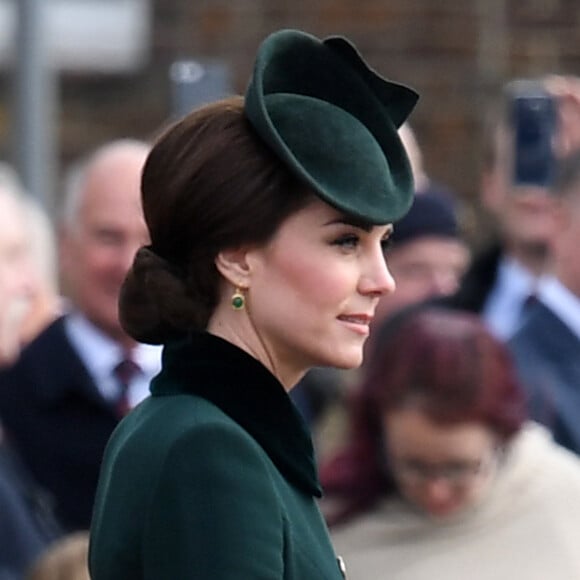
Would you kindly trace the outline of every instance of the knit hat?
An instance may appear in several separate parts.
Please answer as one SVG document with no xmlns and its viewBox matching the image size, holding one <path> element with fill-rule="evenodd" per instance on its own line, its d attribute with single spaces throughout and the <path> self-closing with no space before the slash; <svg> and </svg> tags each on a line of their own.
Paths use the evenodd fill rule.
<svg viewBox="0 0 580 580">
<path fill-rule="evenodd" d="M 460 235 L 454 204 L 452 200 L 443 194 L 427 191 L 416 195 L 410 210 L 403 218 L 394 224 L 394 231 L 392 235 L 393 242 L 397 245 L 412 241 L 417 238 L 428 236 L 434 236 L 458 239 Z"/>
</svg>

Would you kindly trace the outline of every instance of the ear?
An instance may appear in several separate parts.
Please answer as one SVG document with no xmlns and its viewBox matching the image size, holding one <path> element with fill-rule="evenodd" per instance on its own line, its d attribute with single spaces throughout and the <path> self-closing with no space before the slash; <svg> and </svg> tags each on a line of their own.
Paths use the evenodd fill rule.
<svg viewBox="0 0 580 580">
<path fill-rule="evenodd" d="M 215 265 L 222 276 L 234 287 L 246 288 L 249 286 L 250 270 L 247 258 L 248 248 L 242 248 L 229 249 L 219 252 L 215 259 Z"/>
</svg>

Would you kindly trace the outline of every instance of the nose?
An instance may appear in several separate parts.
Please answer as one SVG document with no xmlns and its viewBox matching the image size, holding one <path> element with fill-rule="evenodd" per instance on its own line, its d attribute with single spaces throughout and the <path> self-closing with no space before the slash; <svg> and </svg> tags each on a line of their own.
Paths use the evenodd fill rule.
<svg viewBox="0 0 580 580">
<path fill-rule="evenodd" d="M 453 495 L 453 489 L 445 479 L 438 477 L 434 477 L 424 483 L 423 491 L 423 495 L 427 503 L 431 505 L 439 505 L 445 503 L 450 500 Z"/>
<path fill-rule="evenodd" d="M 360 293 L 380 296 L 393 293 L 396 288 L 395 281 L 387 265 L 383 251 L 380 249 L 376 252 L 368 259 L 366 270 L 361 277 L 359 287 Z"/>
</svg>

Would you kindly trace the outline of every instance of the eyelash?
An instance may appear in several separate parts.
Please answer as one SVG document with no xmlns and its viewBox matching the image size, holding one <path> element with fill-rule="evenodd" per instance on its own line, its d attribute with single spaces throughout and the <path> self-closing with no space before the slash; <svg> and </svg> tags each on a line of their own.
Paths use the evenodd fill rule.
<svg viewBox="0 0 580 580">
<path fill-rule="evenodd" d="M 333 244 L 344 248 L 348 247 L 352 248 L 356 248 L 359 244 L 360 240 L 359 236 L 354 234 L 347 234 L 340 237 L 332 243 Z M 383 252 L 386 252 L 392 247 L 393 241 L 391 237 L 381 240 L 381 245 Z"/>
<path fill-rule="evenodd" d="M 338 246 L 344 248 L 355 248 L 359 245 L 360 239 L 358 235 L 352 234 L 346 234 L 340 237 L 331 243 Z"/>
</svg>

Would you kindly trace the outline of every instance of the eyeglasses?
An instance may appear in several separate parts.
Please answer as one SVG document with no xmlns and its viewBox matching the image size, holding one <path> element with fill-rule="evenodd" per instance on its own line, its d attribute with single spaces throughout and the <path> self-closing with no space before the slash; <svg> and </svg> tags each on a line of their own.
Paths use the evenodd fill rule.
<svg viewBox="0 0 580 580">
<path fill-rule="evenodd" d="M 494 451 L 482 459 L 473 461 L 455 461 L 439 464 L 431 464 L 415 459 L 404 460 L 400 459 L 392 461 L 392 472 L 401 483 L 408 485 L 421 485 L 434 480 L 443 480 L 453 486 L 463 486 L 472 483 L 476 478 L 489 472 L 492 467 L 497 461 L 498 453 Z"/>
</svg>

